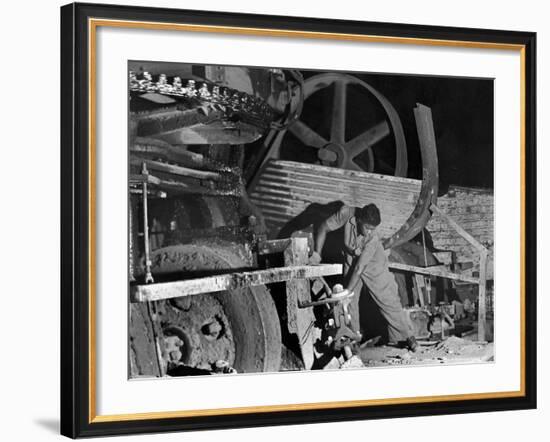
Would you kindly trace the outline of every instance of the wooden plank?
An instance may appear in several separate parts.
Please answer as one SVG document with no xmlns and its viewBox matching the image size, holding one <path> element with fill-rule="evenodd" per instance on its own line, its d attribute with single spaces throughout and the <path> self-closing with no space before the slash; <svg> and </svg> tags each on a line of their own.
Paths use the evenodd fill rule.
<svg viewBox="0 0 550 442">
<path fill-rule="evenodd" d="M 287 281 L 286 287 L 287 309 L 287 324 L 290 333 L 297 335 L 303 361 L 306 369 L 311 369 L 314 361 L 313 334 L 313 326 L 315 319 L 312 309 L 300 309 L 298 305 L 311 301 L 310 290 L 310 283 L 305 279 L 294 279 Z M 285 266 L 297 266 L 306 265 L 308 261 L 308 240 L 304 237 L 295 237 L 290 239 L 290 243 L 284 252 L 284 258 Z"/>
<path fill-rule="evenodd" d="M 480 276 L 479 281 L 478 304 L 478 341 L 485 341 L 486 321 L 486 285 L 487 263 L 487 251 L 482 251 L 480 255 Z"/>
<path fill-rule="evenodd" d="M 415 273 L 414 278 L 414 284 L 417 294 L 420 306 L 423 307 L 425 306 L 424 291 L 425 283 L 424 278 L 421 274 Z"/>
<path fill-rule="evenodd" d="M 132 299 L 136 302 L 143 302 L 167 299 L 228 290 L 288 281 L 297 278 L 302 279 L 341 274 L 343 269 L 341 264 L 323 264 L 314 266 L 309 265 L 282 267 L 244 272 L 240 272 L 201 278 L 162 283 L 138 285 L 132 287 Z"/>
<path fill-rule="evenodd" d="M 421 274 L 428 275 L 450 279 L 460 281 L 466 282 L 474 284 L 479 284 L 479 279 L 464 275 L 463 275 L 446 270 L 444 266 L 419 267 L 395 262 L 390 262 L 389 265 L 390 268 L 395 270 L 406 271 Z"/>
</svg>

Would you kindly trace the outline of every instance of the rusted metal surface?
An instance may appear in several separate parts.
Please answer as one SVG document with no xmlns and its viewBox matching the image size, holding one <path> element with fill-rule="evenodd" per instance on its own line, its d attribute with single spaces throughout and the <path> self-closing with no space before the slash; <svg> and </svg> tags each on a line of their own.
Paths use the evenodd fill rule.
<svg viewBox="0 0 550 442">
<path fill-rule="evenodd" d="M 229 88 L 232 92 L 236 90 L 251 97 L 257 97 L 265 102 L 272 108 L 280 112 L 284 112 L 289 100 L 289 83 L 285 73 L 280 69 L 253 68 L 249 67 L 216 65 L 208 65 L 166 62 L 151 62 L 143 61 L 135 62 L 129 61 L 129 70 L 134 72 L 137 80 L 142 72 L 148 72 L 152 78 L 159 78 L 162 73 L 167 77 L 167 83 L 177 77 L 181 79 L 181 86 L 189 87 L 188 80 L 195 80 L 196 85 L 201 86 L 201 82 L 206 81 L 211 85 L 218 86 L 219 92 L 223 93 L 223 88 Z M 209 92 L 213 92 L 213 88 L 209 86 Z M 200 88 L 196 90 L 198 96 Z"/>
<path fill-rule="evenodd" d="M 148 376 L 153 376 L 157 377 L 161 376 L 161 371 L 158 363 L 154 327 L 151 321 L 148 311 L 148 306 L 145 302 L 141 304 L 130 304 L 129 309 L 129 334 L 132 338 L 129 342 L 129 369 L 131 377 Z"/>
<path fill-rule="evenodd" d="M 185 165 L 191 162 L 186 157 L 182 163 L 164 158 L 158 158 L 150 152 L 146 155 L 134 152 L 131 156 L 130 163 L 130 184 L 142 183 L 145 177 L 139 175 L 145 163 L 150 172 L 147 178 L 148 182 L 168 194 L 193 194 L 221 196 L 235 196 L 242 197 L 243 186 L 238 166 L 226 165 L 222 162 L 210 157 L 206 158 L 201 154 L 197 154 L 201 160 L 202 167 L 191 164 L 191 168 Z M 219 146 L 219 150 L 231 152 L 243 150 L 240 146 L 225 146 Z M 201 149 L 210 153 L 210 147 L 205 147 Z"/>
<path fill-rule="evenodd" d="M 246 213 L 240 214 L 236 211 L 240 204 L 239 199 L 235 197 L 225 197 L 201 195 L 182 195 L 174 197 L 170 197 L 162 199 L 152 199 L 149 203 L 152 216 L 150 233 L 152 250 L 173 245 L 195 242 L 200 238 L 209 241 L 212 247 L 220 246 L 222 248 L 227 247 L 228 242 L 239 244 L 244 244 L 252 241 L 254 232 L 250 226 L 242 225 L 240 221 L 241 216 L 250 215 Z M 161 258 L 157 256 L 155 259 L 161 262 Z M 139 268 L 138 268 L 135 275 L 139 275 Z"/>
<path fill-rule="evenodd" d="M 314 360 L 313 341 L 314 343 L 313 326 L 315 321 L 315 317 L 311 309 L 300 309 L 299 304 L 311 301 L 310 290 L 310 284 L 308 280 L 296 278 L 287 281 L 286 286 L 287 324 L 289 333 L 296 335 L 301 352 L 303 361 L 306 369 L 310 369 L 313 365 Z M 284 251 L 284 262 L 287 267 L 291 266 L 296 267 L 306 265 L 308 261 L 308 242 L 307 238 L 292 238 L 289 242 L 288 246 Z"/>
<path fill-rule="evenodd" d="M 219 111 L 213 111 L 207 114 L 198 111 L 194 109 L 180 110 L 174 108 L 169 110 L 159 111 L 152 112 L 135 116 L 134 118 L 137 125 L 136 135 L 140 137 L 147 137 L 158 136 L 170 133 L 189 127 L 200 124 L 207 124 L 219 120 L 223 117 L 223 112 Z"/>
<path fill-rule="evenodd" d="M 165 338 L 178 335 L 187 347 L 183 347 L 181 353 L 182 363 L 189 364 L 194 368 L 206 368 L 220 358 L 225 359 L 240 372 L 278 371 L 281 358 L 281 335 L 279 319 L 272 297 L 264 284 L 251 287 L 237 287 L 214 293 L 179 298 L 175 292 L 166 300 L 150 301 L 156 306 L 157 314 L 154 320 L 161 330 Z M 152 272 L 156 278 L 166 274 L 181 275 L 192 273 L 204 273 L 221 272 L 236 268 L 242 268 L 250 265 L 245 252 L 238 253 L 236 244 L 232 250 L 229 245 L 185 244 L 157 250 L 152 254 L 153 267 Z M 135 350 L 137 354 L 155 354 L 150 340 L 141 340 L 142 329 L 136 328 L 130 331 L 130 342 L 139 341 L 139 346 Z M 215 328 L 212 324 L 217 322 L 220 326 L 215 340 L 211 338 Z M 145 305 L 145 303 L 130 303 L 135 306 Z M 160 284 L 152 284 L 148 287 L 153 287 Z M 174 362 L 173 355 L 169 359 Z"/>
<path fill-rule="evenodd" d="M 130 93 L 135 127 L 134 134 L 143 137 L 156 137 L 172 144 L 235 144 L 250 143 L 260 138 L 279 114 L 277 107 L 284 109 L 288 101 L 288 93 L 283 94 L 282 101 L 277 99 L 275 92 L 269 94 L 269 103 L 251 91 L 246 92 L 206 81 L 199 81 L 195 78 L 183 79 L 177 75 L 169 77 L 163 73 L 154 76 L 148 72 L 138 73 L 130 71 Z"/>
<path fill-rule="evenodd" d="M 271 240 L 265 241 L 259 244 L 258 249 L 258 254 L 269 254 L 280 253 L 284 252 L 287 247 L 291 244 L 291 239 L 280 239 L 278 240 Z"/>
<path fill-rule="evenodd" d="M 351 206 L 362 206 L 374 202 L 380 209 L 382 222 L 378 230 L 386 248 L 395 247 L 408 241 L 417 235 L 425 226 L 430 216 L 429 206 L 437 200 L 438 182 L 438 163 L 431 111 L 428 107 L 418 104 L 414 111 L 416 120 L 423 163 L 423 181 L 384 175 L 285 161 L 272 160 L 266 163 L 249 190 L 253 202 L 261 209 L 272 236 L 276 236 L 281 228 L 291 220 L 302 213 L 313 203 L 328 204 L 335 201 L 340 201 Z"/>
<path fill-rule="evenodd" d="M 143 73 L 138 76 L 130 75 L 130 194 L 140 192 L 140 200 L 133 209 L 137 212 L 150 209 L 147 223 L 141 216 L 132 225 L 132 261 L 135 268 L 133 286 L 136 281 L 143 282 L 149 268 L 156 281 L 181 280 L 257 268 L 256 257 L 252 252 L 256 234 L 260 234 L 261 216 L 257 216 L 245 193 L 241 175 L 244 155 L 243 143 L 252 142 L 261 136 L 277 113 L 261 98 L 206 82 L 196 83 L 191 78 L 184 83 L 176 76 L 169 79 L 161 74 L 154 76 Z M 161 330 L 156 338 L 152 332 L 149 340 L 136 336 L 143 331 L 133 327 L 130 342 L 136 342 L 135 353 L 149 357 L 163 347 L 162 360 L 172 369 L 189 368 L 208 372 L 215 360 L 224 359 L 240 372 L 279 371 L 281 356 L 281 334 L 280 321 L 272 296 L 262 283 L 253 285 L 233 284 L 214 292 L 207 290 L 191 297 L 182 297 L 175 291 L 164 298 L 133 304 L 138 311 L 141 306 L 150 305 L 156 312 L 147 319 L 153 330 Z M 163 375 L 163 370 L 154 372 L 146 367 L 132 371 L 134 375 Z M 149 173 L 141 174 L 144 164 Z"/>
<path fill-rule="evenodd" d="M 396 233 L 384 241 L 385 248 L 391 248 L 405 243 L 413 238 L 421 232 L 430 218 L 429 206 L 437 201 L 439 178 L 437 150 L 431 110 L 430 108 L 418 103 L 414 110 L 422 160 L 423 168 L 423 174 L 422 185 L 414 209 L 406 221 Z"/>
<path fill-rule="evenodd" d="M 144 98 L 153 102 L 161 104 L 178 103 L 182 106 L 203 109 L 205 114 L 211 111 L 221 112 L 227 119 L 236 114 L 249 120 L 255 120 L 258 125 L 265 128 L 277 116 L 277 112 L 263 99 L 259 97 L 251 90 L 246 91 L 235 89 L 206 81 L 197 81 L 193 79 L 182 80 L 180 76 L 174 76 L 170 78 L 163 72 L 154 78 L 149 72 L 137 73 L 131 70 L 128 75 L 131 96 Z"/>
<path fill-rule="evenodd" d="M 202 122 L 203 123 L 160 134 L 157 136 L 168 142 L 175 144 L 226 144 L 231 145 L 246 144 L 254 142 L 262 136 L 263 132 L 255 126 L 242 121 L 228 122 L 224 120 L 217 119 Z"/>
<path fill-rule="evenodd" d="M 205 180 L 219 181 L 222 177 L 219 173 L 194 169 L 152 160 L 133 157 L 130 162 L 133 165 L 141 165 L 142 163 L 146 164 L 149 170 L 154 170 L 164 172 L 175 175 L 185 177 L 190 177 Z"/>
<path fill-rule="evenodd" d="M 255 187 L 249 189 L 251 200 L 261 209 L 272 237 L 276 237 L 280 229 L 287 223 L 305 211 L 311 203 L 328 204 L 338 200 L 350 206 L 362 206 L 373 202 L 380 208 L 382 221 L 378 230 L 383 238 L 389 238 L 402 227 L 413 211 L 420 193 L 422 183 L 418 180 L 340 169 L 324 166 L 286 161 L 272 160 L 266 164 Z"/>
<path fill-rule="evenodd" d="M 209 166 L 208 162 L 202 154 L 191 152 L 183 147 L 178 147 L 159 139 L 143 137 L 134 137 L 130 147 L 131 152 L 137 156 L 144 158 L 155 159 L 161 159 L 181 164 L 188 167 L 199 168 Z"/>
<path fill-rule="evenodd" d="M 213 296 L 198 296 L 193 298 L 175 299 L 171 302 L 158 302 L 158 317 L 161 318 L 164 346 L 164 358 L 167 363 L 169 373 L 177 367 L 178 363 L 182 363 L 186 366 L 207 370 L 211 370 L 211 364 L 220 359 L 233 363 L 235 359 L 235 341 L 232 322 L 226 313 L 219 299 Z"/>
<path fill-rule="evenodd" d="M 136 302 L 144 302 L 174 298 L 227 290 L 231 290 L 299 279 L 313 278 L 321 276 L 342 274 L 342 264 L 323 264 L 314 266 L 307 265 L 275 268 L 245 272 L 240 272 L 208 277 L 152 284 L 132 286 L 132 299 Z"/>
<path fill-rule="evenodd" d="M 150 174 L 147 177 L 134 174 L 131 174 L 129 181 L 130 185 L 145 182 L 154 185 L 154 191 L 164 191 L 172 195 L 201 195 L 218 196 L 222 197 L 227 196 L 242 197 L 242 188 L 238 187 L 218 188 L 208 180 L 202 180 L 190 178 L 166 179 L 159 178 L 158 176 Z"/>
</svg>

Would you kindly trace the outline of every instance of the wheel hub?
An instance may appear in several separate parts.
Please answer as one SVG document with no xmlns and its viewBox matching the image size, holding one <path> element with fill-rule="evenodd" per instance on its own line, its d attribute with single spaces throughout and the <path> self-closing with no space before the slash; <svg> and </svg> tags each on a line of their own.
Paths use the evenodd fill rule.
<svg viewBox="0 0 550 442">
<path fill-rule="evenodd" d="M 215 297 L 207 295 L 197 295 L 192 297 L 176 298 L 164 304 L 162 317 L 164 341 L 164 349 L 163 356 L 168 366 L 182 364 L 201 369 L 209 370 L 217 360 L 225 360 L 233 365 L 235 358 L 235 344 L 230 323 L 221 304 Z"/>
<path fill-rule="evenodd" d="M 324 73 L 310 77 L 304 82 L 303 97 L 306 100 L 323 89 L 332 88 L 331 114 L 329 124 L 329 133 L 321 133 L 307 124 L 303 118 L 299 117 L 285 130 L 274 129 L 266 138 L 267 159 L 274 158 L 305 162 L 315 162 L 318 158 L 323 165 L 351 170 L 391 174 L 397 176 L 407 176 L 407 153 L 406 142 L 402 125 L 396 110 L 386 98 L 372 86 L 356 77 L 346 74 Z M 362 129 L 359 134 L 350 139 L 346 130 L 348 115 L 348 87 L 363 89 L 375 102 L 375 106 L 381 106 L 385 113 L 385 118 Z M 379 141 L 391 135 L 394 139 L 395 162 L 392 166 L 392 160 L 380 150 Z M 283 142 L 287 131 L 292 134 L 289 146 L 306 147 L 306 154 L 301 156 L 284 150 L 287 144 Z M 307 151 L 318 149 L 312 158 Z M 378 148 L 375 164 L 374 147 Z M 306 114 L 302 109 L 302 116 Z"/>
<path fill-rule="evenodd" d="M 189 374 L 187 369 L 180 375 L 178 369 L 183 368 L 209 372 L 216 361 L 223 360 L 240 373 L 270 371 L 279 371 L 281 355 L 281 333 L 278 315 L 273 299 L 264 285 L 207 294 L 179 297 L 163 301 L 156 301 L 153 321 L 157 324 L 159 329 L 157 344 L 160 348 L 164 366 L 176 376 Z M 226 269 L 243 268 L 246 264 L 242 257 L 242 252 L 229 243 L 218 242 L 214 245 L 198 241 L 197 243 L 168 246 L 153 251 L 151 258 L 153 275 L 160 278 L 170 275 L 188 279 L 205 272 L 223 273 Z M 138 340 L 144 334 L 140 327 L 144 321 L 138 322 L 138 311 L 134 311 L 133 339 L 136 357 L 134 372 L 138 374 L 148 374 L 154 370 L 148 366 L 143 368 L 152 357 L 142 349 L 150 349 L 150 340 Z M 143 361 L 138 357 L 145 354 Z"/>
<path fill-rule="evenodd" d="M 347 154 L 345 149 L 343 145 L 336 143 L 330 143 L 327 144 L 322 148 L 318 150 L 318 157 L 323 165 L 337 167 L 341 167 L 347 160 Z"/>
</svg>

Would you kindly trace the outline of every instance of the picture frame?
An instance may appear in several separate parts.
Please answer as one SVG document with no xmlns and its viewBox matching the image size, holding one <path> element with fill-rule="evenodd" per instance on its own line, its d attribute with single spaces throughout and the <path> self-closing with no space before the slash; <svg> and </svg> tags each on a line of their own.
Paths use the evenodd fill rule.
<svg viewBox="0 0 550 442">
<path fill-rule="evenodd" d="M 277 425 L 507 410 L 536 409 L 536 33 L 525 32 L 350 21 L 169 9 L 74 3 L 61 7 L 61 434 L 72 438 L 109 435 Z M 167 411 L 154 410 L 103 414 L 98 409 L 98 394 L 101 384 L 97 377 L 97 359 L 106 359 L 98 346 L 98 308 L 97 250 L 101 238 L 97 233 L 98 201 L 96 188 L 101 185 L 103 171 L 97 169 L 99 137 L 97 123 L 98 108 L 97 57 L 106 42 L 98 42 L 98 31 L 105 28 L 144 30 L 151 32 L 207 34 L 213 40 L 223 35 L 313 41 L 321 45 L 330 42 L 436 48 L 451 51 L 458 49 L 475 49 L 480 53 L 504 51 L 519 57 L 519 135 L 516 153 L 519 157 L 519 182 L 515 184 L 519 195 L 519 251 L 514 266 L 519 275 L 519 287 L 507 289 L 519 305 L 517 329 L 519 362 L 519 388 L 510 390 L 370 398 L 366 399 L 318 400 L 299 402 L 225 407 L 199 407 Z M 127 382 L 126 373 L 119 373 L 120 382 Z"/>
</svg>

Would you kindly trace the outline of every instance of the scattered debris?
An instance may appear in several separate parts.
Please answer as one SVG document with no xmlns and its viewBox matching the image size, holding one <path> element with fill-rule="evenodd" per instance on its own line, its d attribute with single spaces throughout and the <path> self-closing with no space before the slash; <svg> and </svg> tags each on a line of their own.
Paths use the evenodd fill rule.
<svg viewBox="0 0 550 442">
<path fill-rule="evenodd" d="M 364 365 L 360 358 L 356 355 L 354 355 L 340 366 L 341 369 L 356 368 L 360 368 L 364 367 Z"/>
<path fill-rule="evenodd" d="M 436 342 L 430 341 L 419 341 L 420 347 L 418 351 L 414 353 L 404 349 L 386 345 L 377 347 L 369 347 L 361 348 L 360 355 L 361 359 L 366 366 L 409 365 L 452 364 L 486 362 L 494 360 L 494 347 L 493 343 L 477 341 L 471 341 L 453 336 L 444 340 Z"/>
</svg>

